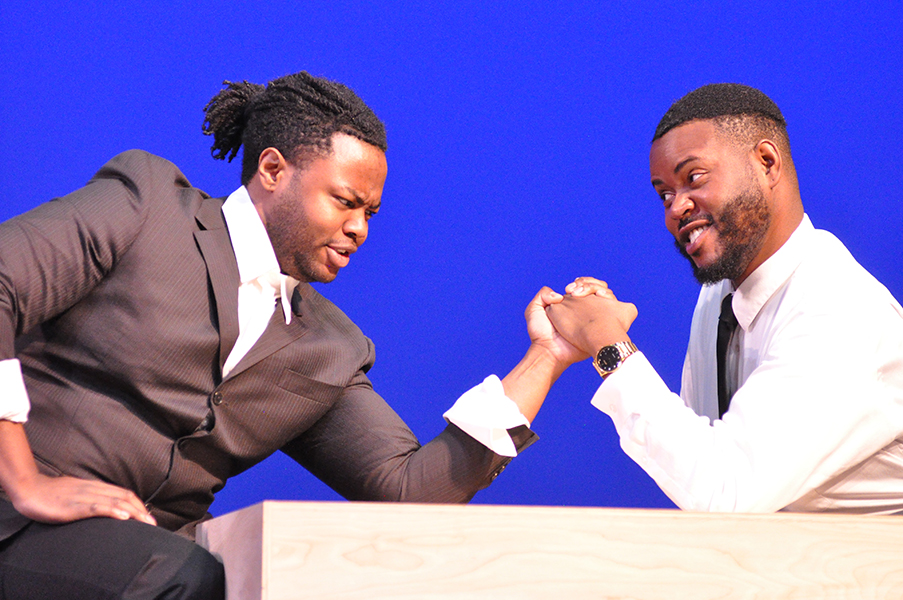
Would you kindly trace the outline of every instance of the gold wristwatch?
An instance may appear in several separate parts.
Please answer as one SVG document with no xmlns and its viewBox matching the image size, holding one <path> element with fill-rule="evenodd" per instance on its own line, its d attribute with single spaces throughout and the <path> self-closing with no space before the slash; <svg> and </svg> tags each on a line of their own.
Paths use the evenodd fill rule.
<svg viewBox="0 0 903 600">
<path fill-rule="evenodd" d="M 593 361 L 594 366 L 602 378 L 606 378 L 619 368 L 625 359 L 639 350 L 633 343 L 629 342 L 620 342 L 602 347 L 598 352 Z"/>
</svg>

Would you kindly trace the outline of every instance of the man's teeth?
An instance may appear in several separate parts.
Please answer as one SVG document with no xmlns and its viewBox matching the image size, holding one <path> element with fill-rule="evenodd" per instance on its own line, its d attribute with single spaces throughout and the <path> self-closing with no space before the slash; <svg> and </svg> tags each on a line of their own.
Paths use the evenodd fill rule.
<svg viewBox="0 0 903 600">
<path fill-rule="evenodd" d="M 701 227 L 695 229 L 688 234 L 688 240 L 690 244 L 694 243 L 697 239 L 707 227 Z"/>
</svg>

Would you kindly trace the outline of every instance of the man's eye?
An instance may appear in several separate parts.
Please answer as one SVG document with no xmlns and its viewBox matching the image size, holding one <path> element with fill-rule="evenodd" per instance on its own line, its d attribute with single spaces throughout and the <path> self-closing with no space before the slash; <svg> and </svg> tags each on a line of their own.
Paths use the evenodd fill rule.
<svg viewBox="0 0 903 600">
<path fill-rule="evenodd" d="M 704 173 L 700 172 L 691 172 L 688 177 L 688 181 L 691 183 L 694 183 L 700 179 Z"/>
<path fill-rule="evenodd" d="M 672 192 L 663 192 L 659 194 L 660 198 L 665 205 L 670 205 L 673 199 L 674 195 Z"/>
</svg>

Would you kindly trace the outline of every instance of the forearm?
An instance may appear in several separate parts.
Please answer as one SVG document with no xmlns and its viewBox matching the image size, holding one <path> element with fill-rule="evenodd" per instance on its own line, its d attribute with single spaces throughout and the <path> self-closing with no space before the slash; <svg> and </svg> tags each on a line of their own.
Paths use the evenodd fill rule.
<svg viewBox="0 0 903 600">
<path fill-rule="evenodd" d="M 15 386 L 9 384 L 18 381 L 24 401 L 24 410 L 16 410 L 17 402 L 12 399 L 15 394 L 7 393 L 0 418 L 0 485 L 18 512 L 34 520 L 47 523 L 64 522 L 91 517 L 111 517 L 121 519 L 134 518 L 150 524 L 156 524 L 138 498 L 130 491 L 101 482 L 81 480 L 68 477 L 48 477 L 40 473 L 28 440 L 23 423 L 28 411 L 27 395 L 16 363 L 17 378 L 0 378 L 0 383 L 6 384 L 9 393 Z M 0 364 L 7 364 L 18 361 L 2 361 Z"/>
<path fill-rule="evenodd" d="M 18 359 L 0 360 L 0 386 L 5 391 L 0 402 L 0 486 L 14 503 L 26 493 L 29 485 L 33 483 L 38 473 L 34 457 L 25 433 L 23 424 L 27 418 L 30 406 Z"/>
<path fill-rule="evenodd" d="M 623 450 L 643 468 L 681 509 L 709 511 L 770 512 L 780 510 L 882 449 L 903 431 L 903 414 L 894 399 L 863 378 L 842 377 L 796 369 L 789 376 L 771 373 L 775 368 L 749 378 L 734 397 L 725 418 L 711 423 L 708 417 L 698 415 L 677 395 L 672 393 L 640 352 L 627 359 L 622 367 L 602 384 L 593 399 L 593 405 L 613 418 Z M 880 484 L 870 489 L 873 500 L 877 490 L 888 489 Z M 864 505 L 864 496 L 850 504 Z M 841 486 L 838 494 L 852 493 Z"/>
<path fill-rule="evenodd" d="M 0 485 L 14 504 L 28 493 L 29 486 L 33 484 L 38 475 L 37 467 L 22 424 L 6 420 L 0 420 Z"/>
<path fill-rule="evenodd" d="M 422 445 L 394 410 L 367 385 L 350 388 L 316 424 L 281 448 L 284 452 L 348 500 L 426 502 L 466 502 L 478 491 L 488 486 L 505 465 L 521 450 L 532 443 L 537 437 L 524 425 L 518 424 L 502 430 L 512 448 L 509 455 L 500 454 L 455 424 L 451 424 L 431 441 Z M 502 397 L 514 413 L 517 408 L 507 399 Z M 501 383 L 496 379 L 495 386 L 501 389 Z"/>
<path fill-rule="evenodd" d="M 502 381 L 506 396 L 516 404 L 521 413 L 531 422 L 535 417 L 543 403 L 552 385 L 568 366 L 554 358 L 548 350 L 536 344 L 532 344 L 523 358 Z"/>
</svg>

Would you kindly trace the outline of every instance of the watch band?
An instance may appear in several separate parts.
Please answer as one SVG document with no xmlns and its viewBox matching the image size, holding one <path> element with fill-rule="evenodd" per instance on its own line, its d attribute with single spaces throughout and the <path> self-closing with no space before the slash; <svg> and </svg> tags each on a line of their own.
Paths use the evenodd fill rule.
<svg viewBox="0 0 903 600">
<path fill-rule="evenodd" d="M 624 342 L 620 342 L 602 347 L 594 358 L 593 363 L 594 366 L 602 378 L 605 379 L 620 367 L 624 360 L 638 350 L 633 342 L 628 341 Z"/>
</svg>

